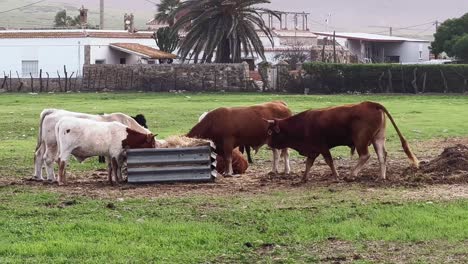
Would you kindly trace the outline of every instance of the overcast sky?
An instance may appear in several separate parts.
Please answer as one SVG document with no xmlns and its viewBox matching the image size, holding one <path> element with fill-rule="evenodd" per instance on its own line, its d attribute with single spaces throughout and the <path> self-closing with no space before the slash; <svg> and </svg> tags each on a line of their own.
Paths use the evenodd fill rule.
<svg viewBox="0 0 468 264">
<path fill-rule="evenodd" d="M 329 30 L 334 29 L 338 31 L 356 31 L 373 33 L 378 32 L 387 33 L 388 29 L 383 27 L 394 27 L 394 35 L 410 34 L 419 35 L 429 35 L 433 34 L 435 27 L 430 23 L 437 20 L 442 21 L 448 18 L 458 17 L 468 11 L 468 0 L 390 0 L 386 1 L 380 0 L 327 0 L 323 1 L 313 0 L 271 0 L 272 4 L 267 6 L 272 9 L 284 11 L 307 12 L 311 13 L 309 24 L 313 31 L 325 31 L 325 19 L 331 14 Z M 105 0 L 106 14 L 106 20 L 111 20 L 113 25 L 120 25 L 124 13 L 135 12 L 137 28 L 145 28 L 144 23 L 153 17 L 155 10 L 155 5 L 150 2 L 159 3 L 159 0 Z M 90 10 L 91 19 L 96 20 L 100 0 L 47 0 L 39 5 L 81 6 L 83 4 Z M 0 0 L 0 7 L 2 2 L 11 6 L 31 3 L 35 0 Z M 5 14 L 10 16 L 25 17 L 18 11 Z M 399 30 L 403 27 L 411 27 L 407 30 Z M 3 19 L 11 19 L 6 15 Z M 413 25 L 421 25 L 416 27 Z"/>
</svg>

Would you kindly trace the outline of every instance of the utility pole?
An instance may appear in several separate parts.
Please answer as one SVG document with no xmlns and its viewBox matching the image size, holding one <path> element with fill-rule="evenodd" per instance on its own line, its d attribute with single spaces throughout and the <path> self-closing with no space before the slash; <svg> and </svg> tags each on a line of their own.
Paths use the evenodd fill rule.
<svg viewBox="0 0 468 264">
<path fill-rule="evenodd" d="M 392 36 L 393 34 L 393 28 L 391 27 L 389 27 L 389 36 Z"/>
<path fill-rule="evenodd" d="M 439 22 L 437 19 L 434 24 L 435 24 L 435 27 L 437 33 L 437 31 L 439 26 Z"/>
<path fill-rule="evenodd" d="M 103 30 L 104 28 L 104 0 L 100 0 L 100 29 Z"/>
<path fill-rule="evenodd" d="M 333 55 L 334 63 L 337 63 L 336 44 L 336 33 L 337 32 L 333 31 Z"/>
</svg>

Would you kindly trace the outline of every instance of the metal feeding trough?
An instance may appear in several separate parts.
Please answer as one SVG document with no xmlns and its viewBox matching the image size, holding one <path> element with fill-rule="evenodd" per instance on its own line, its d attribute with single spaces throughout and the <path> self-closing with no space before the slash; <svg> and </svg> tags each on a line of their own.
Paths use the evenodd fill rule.
<svg viewBox="0 0 468 264">
<path fill-rule="evenodd" d="M 153 183 L 176 182 L 209 182 L 214 180 L 217 176 L 216 167 L 216 155 L 214 145 L 206 145 L 197 147 L 157 149 L 133 149 L 127 151 L 127 163 L 128 183 Z"/>
</svg>

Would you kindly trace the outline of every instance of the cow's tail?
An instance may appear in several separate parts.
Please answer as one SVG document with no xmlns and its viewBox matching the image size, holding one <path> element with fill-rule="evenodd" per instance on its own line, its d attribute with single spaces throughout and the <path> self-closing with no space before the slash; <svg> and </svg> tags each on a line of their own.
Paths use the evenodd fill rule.
<svg viewBox="0 0 468 264">
<path fill-rule="evenodd" d="M 39 148 L 41 144 L 42 138 L 42 128 L 43 122 L 46 116 L 47 116 L 55 112 L 57 110 L 55 109 L 45 109 L 41 112 L 40 116 L 39 127 L 39 131 L 36 148 L 35 150 L 36 152 Z"/>
<path fill-rule="evenodd" d="M 402 134 L 393 118 L 386 108 L 382 105 L 378 104 L 379 109 L 380 109 L 387 115 L 395 129 L 399 137 L 404 151 L 407 156 L 411 161 L 416 168 L 419 168 L 419 161 L 415 155 L 413 153 L 408 143 Z"/>
</svg>

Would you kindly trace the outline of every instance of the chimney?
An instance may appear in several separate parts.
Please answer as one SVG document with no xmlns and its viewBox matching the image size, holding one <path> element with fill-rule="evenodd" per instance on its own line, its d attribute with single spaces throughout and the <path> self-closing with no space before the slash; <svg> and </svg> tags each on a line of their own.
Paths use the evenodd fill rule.
<svg viewBox="0 0 468 264">
<path fill-rule="evenodd" d="M 88 14 L 88 9 L 85 9 L 83 5 L 79 10 L 79 21 L 82 28 L 86 28 L 88 24 L 87 17 L 88 19 L 87 12 Z"/>
<path fill-rule="evenodd" d="M 104 0 L 100 0 L 100 28 L 101 30 L 104 29 Z"/>
<path fill-rule="evenodd" d="M 134 23 L 134 15 L 132 13 L 129 15 L 126 13 L 125 12 L 124 19 L 124 30 L 127 30 L 128 32 L 133 33 L 135 32 Z"/>
</svg>

